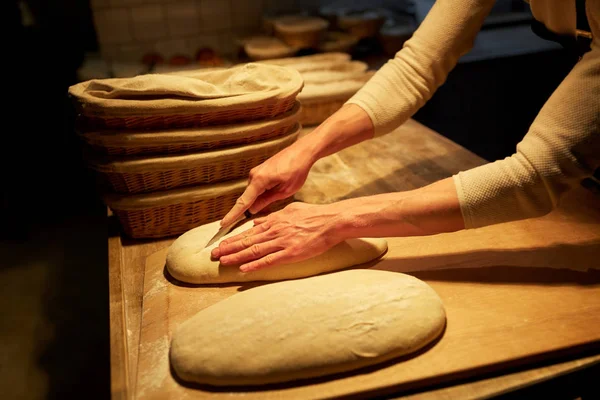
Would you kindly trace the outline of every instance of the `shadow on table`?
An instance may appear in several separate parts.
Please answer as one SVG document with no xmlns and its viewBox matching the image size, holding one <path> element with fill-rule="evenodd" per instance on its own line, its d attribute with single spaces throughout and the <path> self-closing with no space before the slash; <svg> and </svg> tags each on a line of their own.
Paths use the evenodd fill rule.
<svg viewBox="0 0 600 400">
<path fill-rule="evenodd" d="M 534 249 L 508 250 L 484 250 L 428 256 L 424 255 L 405 257 L 399 256 L 389 257 L 366 264 L 362 267 L 399 272 L 408 273 L 426 281 L 434 280 L 491 283 L 523 283 L 552 285 L 567 283 L 575 283 L 583 285 L 591 285 L 600 283 L 600 265 L 596 265 L 600 251 L 600 243 L 593 241 L 576 244 L 560 244 Z"/>
</svg>

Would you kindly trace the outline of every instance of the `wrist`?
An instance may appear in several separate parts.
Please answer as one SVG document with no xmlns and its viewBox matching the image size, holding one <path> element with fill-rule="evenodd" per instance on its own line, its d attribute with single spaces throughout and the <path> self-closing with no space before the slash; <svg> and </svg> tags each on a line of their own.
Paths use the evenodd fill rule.
<svg viewBox="0 0 600 400">
<path fill-rule="evenodd" d="M 318 206 L 322 207 L 321 214 L 325 219 L 324 230 L 323 232 L 325 236 L 331 239 L 335 239 L 336 242 L 340 242 L 358 236 L 353 236 L 353 232 L 350 228 L 351 226 L 348 222 L 348 218 L 347 211 L 344 207 L 344 201 Z"/>
<path fill-rule="evenodd" d="M 371 120 L 367 113 L 359 106 L 352 104 L 347 104 L 340 109 L 299 141 L 314 161 L 337 152 L 345 148 L 374 137 L 374 128 Z"/>
</svg>

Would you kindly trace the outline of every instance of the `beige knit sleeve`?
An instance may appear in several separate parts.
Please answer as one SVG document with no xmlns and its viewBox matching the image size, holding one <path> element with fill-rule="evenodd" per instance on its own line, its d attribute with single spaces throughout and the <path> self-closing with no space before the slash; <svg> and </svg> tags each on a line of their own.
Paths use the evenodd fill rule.
<svg viewBox="0 0 600 400">
<path fill-rule="evenodd" d="M 496 0 L 437 0 L 420 26 L 393 59 L 387 62 L 348 102 L 359 106 L 366 111 L 373 123 L 376 136 L 388 133 L 395 129 L 418 111 L 433 94 L 438 87 L 445 82 L 447 76 L 462 55 L 466 54 L 473 46 L 474 40 Z"/>
<path fill-rule="evenodd" d="M 540 216 L 549 212 L 557 205 L 562 194 L 588 176 L 600 165 L 600 44 L 598 40 L 589 52 L 576 65 L 548 100 L 532 124 L 528 133 L 518 145 L 516 154 L 508 158 L 460 173 L 454 177 L 466 228 L 474 228 L 509 221 Z"/>
</svg>

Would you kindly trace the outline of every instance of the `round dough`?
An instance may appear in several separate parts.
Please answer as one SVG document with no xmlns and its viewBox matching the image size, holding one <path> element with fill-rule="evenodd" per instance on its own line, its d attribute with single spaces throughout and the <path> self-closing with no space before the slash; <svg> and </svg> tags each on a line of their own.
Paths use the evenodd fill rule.
<svg viewBox="0 0 600 400">
<path fill-rule="evenodd" d="M 170 247 L 167 255 L 166 264 L 168 271 L 173 277 L 183 282 L 198 284 L 211 284 L 216 283 L 281 280 L 301 278 L 346 268 L 373 260 L 382 255 L 387 249 L 387 241 L 383 239 L 352 239 L 342 242 L 325 252 L 311 259 L 291 264 L 275 266 L 251 272 L 244 273 L 239 270 L 239 266 L 221 266 L 219 262 L 211 259 L 210 253 L 213 248 L 217 247 L 220 241 L 205 249 L 204 247 L 219 229 L 219 221 L 195 228 L 185 233 L 175 240 Z M 252 227 L 253 221 L 248 221 L 227 234 L 223 239 L 240 233 Z"/>
<path fill-rule="evenodd" d="M 431 342 L 443 332 L 446 318 L 442 301 L 430 286 L 416 278 L 405 274 L 376 270 L 360 269 L 339 272 L 325 275 L 264 285 L 234 295 L 199 312 L 176 331 L 171 342 L 170 359 L 176 374 L 185 381 L 218 386 L 259 385 L 305 379 L 354 370 L 414 352 Z"/>
</svg>

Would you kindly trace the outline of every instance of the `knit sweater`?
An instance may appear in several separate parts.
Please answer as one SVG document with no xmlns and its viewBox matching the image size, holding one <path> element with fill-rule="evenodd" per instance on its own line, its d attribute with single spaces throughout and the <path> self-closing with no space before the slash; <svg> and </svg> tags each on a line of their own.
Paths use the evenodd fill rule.
<svg viewBox="0 0 600 400">
<path fill-rule="evenodd" d="M 593 37 L 592 49 L 585 54 L 546 102 L 512 156 L 459 173 L 453 176 L 466 229 L 544 215 L 557 206 L 562 195 L 600 166 L 600 0 L 587 0 L 586 9 Z M 444 81 L 461 56 L 469 51 L 479 30 L 494 4 L 494 0 L 437 0 L 421 25 L 394 58 L 386 63 L 362 89 L 348 101 L 366 111 L 373 123 L 376 136 L 390 132 L 407 120 L 427 101 Z M 575 1 L 555 0 L 530 0 L 530 6 L 534 17 L 556 33 L 574 35 L 576 23 Z"/>
</svg>

